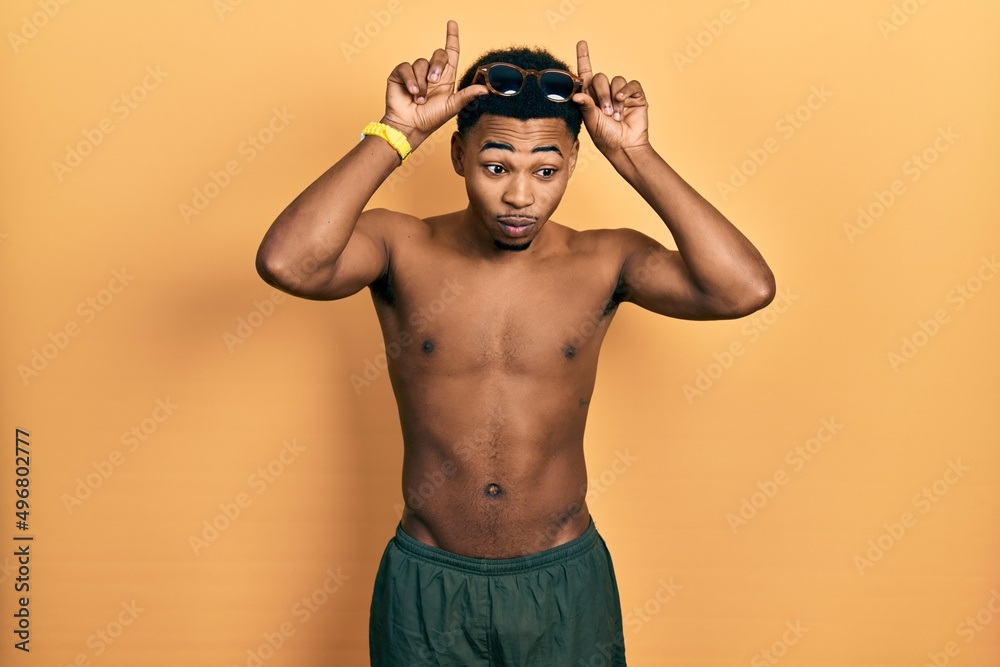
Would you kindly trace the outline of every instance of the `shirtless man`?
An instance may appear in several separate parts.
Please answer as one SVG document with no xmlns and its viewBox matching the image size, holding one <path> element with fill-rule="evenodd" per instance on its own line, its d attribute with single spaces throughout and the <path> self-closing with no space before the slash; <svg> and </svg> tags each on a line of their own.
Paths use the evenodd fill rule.
<svg viewBox="0 0 1000 667">
<path fill-rule="evenodd" d="M 651 147 L 647 134 L 647 102 L 639 82 L 593 73 L 586 42 L 577 45 L 578 76 L 543 50 L 509 49 L 487 53 L 468 70 L 456 91 L 459 51 L 458 25 L 449 21 L 445 46 L 426 58 L 398 65 L 387 79 L 385 114 L 357 146 L 301 193 L 275 220 L 258 248 L 257 270 L 265 281 L 293 295 L 316 300 L 342 299 L 369 287 L 386 345 L 394 344 L 388 370 L 398 406 L 404 449 L 402 484 L 406 509 L 380 564 L 371 607 L 370 646 L 373 666 L 412 665 L 625 665 L 621 612 L 611 559 L 586 507 L 587 477 L 582 443 L 601 343 L 619 304 L 628 301 L 660 315 L 696 320 L 744 317 L 770 303 L 775 291 L 773 275 L 756 249 L 726 218 L 680 178 Z M 576 162 L 581 119 L 597 148 L 664 221 L 679 251 L 628 228 L 578 231 L 549 219 L 563 196 Z M 459 128 L 452 137 L 451 158 L 456 173 L 464 178 L 469 202 L 465 209 L 424 219 L 383 209 L 363 210 L 373 194 L 407 155 L 456 114 Z M 428 478 L 439 481 L 431 493 L 418 491 Z M 564 73 L 518 72 L 553 68 Z M 423 316 L 436 303 L 434 319 Z"/>
</svg>

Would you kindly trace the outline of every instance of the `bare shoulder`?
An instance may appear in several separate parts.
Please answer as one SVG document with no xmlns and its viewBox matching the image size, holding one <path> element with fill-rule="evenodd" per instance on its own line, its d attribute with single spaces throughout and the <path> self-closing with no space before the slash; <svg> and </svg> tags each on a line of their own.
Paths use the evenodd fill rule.
<svg viewBox="0 0 1000 667">
<path fill-rule="evenodd" d="M 679 252 L 665 247 L 658 241 L 637 230 L 627 228 L 599 229 L 575 232 L 569 236 L 573 255 L 587 259 L 583 263 L 589 272 L 600 274 L 605 279 L 614 278 L 614 299 L 619 302 L 628 301 L 658 312 L 672 312 L 665 306 L 660 307 L 660 301 L 670 300 L 662 294 L 671 294 L 677 291 L 683 283 L 686 273 L 681 265 Z"/>
<path fill-rule="evenodd" d="M 609 229 L 575 230 L 561 226 L 567 230 L 566 238 L 568 246 L 574 254 L 587 254 L 620 267 L 624 265 L 629 256 L 637 251 L 657 249 L 662 249 L 661 244 L 650 237 L 634 229 L 623 228 Z"/>
<path fill-rule="evenodd" d="M 400 234 L 410 234 L 427 229 L 426 221 L 418 217 L 405 213 L 383 208 L 372 208 L 362 212 L 355 229 L 361 229 L 370 235 L 376 236 L 387 241 L 391 240 Z"/>
<path fill-rule="evenodd" d="M 452 222 L 457 213 L 449 213 L 423 218 L 410 214 L 383 208 L 374 208 L 363 211 L 359 219 L 358 226 L 377 234 L 389 241 L 400 237 L 407 238 L 412 238 L 414 234 L 421 235 L 428 235 L 437 228 Z"/>
<path fill-rule="evenodd" d="M 394 249 L 399 249 L 403 245 L 413 245 L 414 242 L 430 237 L 432 227 L 428 222 L 434 218 L 426 220 L 413 215 L 383 208 L 374 208 L 363 211 L 356 226 L 356 230 L 368 237 L 375 243 L 383 247 L 386 258 L 391 262 Z"/>
</svg>

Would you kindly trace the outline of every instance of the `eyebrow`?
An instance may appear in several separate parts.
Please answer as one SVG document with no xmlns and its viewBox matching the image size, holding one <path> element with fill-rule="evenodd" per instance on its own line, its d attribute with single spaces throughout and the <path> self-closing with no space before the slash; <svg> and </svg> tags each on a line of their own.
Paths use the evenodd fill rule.
<svg viewBox="0 0 1000 667">
<path fill-rule="evenodd" d="M 480 150 L 480 153 L 490 149 L 496 149 L 514 152 L 514 148 L 509 144 L 491 141 L 486 141 Z M 542 145 L 534 147 L 530 152 L 532 153 L 547 152 L 554 152 L 563 157 L 563 155 L 560 149 L 554 145 Z"/>
</svg>

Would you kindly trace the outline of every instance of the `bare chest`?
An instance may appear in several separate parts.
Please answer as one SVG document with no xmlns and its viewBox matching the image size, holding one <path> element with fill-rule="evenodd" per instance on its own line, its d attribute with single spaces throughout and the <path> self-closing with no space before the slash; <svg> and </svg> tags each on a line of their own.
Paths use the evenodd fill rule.
<svg viewBox="0 0 1000 667">
<path fill-rule="evenodd" d="M 376 295 L 376 304 L 387 346 L 394 341 L 407 342 L 399 348 L 410 359 L 434 360 L 440 367 L 458 372 L 493 368 L 522 373 L 595 357 L 617 306 L 614 293 L 615 277 L 568 262 L 557 262 L 528 271 L 504 267 L 497 271 L 472 263 L 445 261 L 398 267 L 388 287 L 390 299 L 385 300 Z"/>
</svg>

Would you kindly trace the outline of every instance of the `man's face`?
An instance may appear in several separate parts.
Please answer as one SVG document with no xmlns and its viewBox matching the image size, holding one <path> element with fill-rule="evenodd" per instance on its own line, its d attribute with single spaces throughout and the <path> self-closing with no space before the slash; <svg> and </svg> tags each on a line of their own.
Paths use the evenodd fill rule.
<svg viewBox="0 0 1000 667">
<path fill-rule="evenodd" d="M 572 138 L 563 118 L 551 118 L 523 120 L 484 114 L 470 130 L 464 140 L 456 134 L 452 142 L 452 160 L 457 174 L 464 176 L 471 209 L 496 247 L 506 250 L 523 250 L 527 248 L 558 205 L 565 191 L 576 161 L 579 143 Z"/>
</svg>

